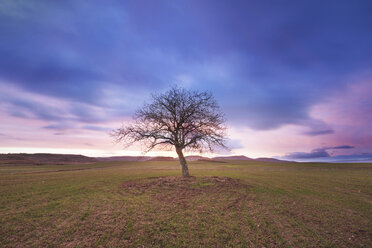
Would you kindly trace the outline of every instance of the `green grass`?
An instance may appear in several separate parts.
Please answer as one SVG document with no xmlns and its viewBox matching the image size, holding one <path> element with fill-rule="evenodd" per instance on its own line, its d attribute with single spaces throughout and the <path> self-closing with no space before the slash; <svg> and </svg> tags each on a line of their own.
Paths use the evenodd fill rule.
<svg viewBox="0 0 372 248">
<path fill-rule="evenodd" d="M 172 181 L 161 184 L 157 177 L 171 177 L 180 175 L 179 165 L 174 161 L 155 162 L 117 162 L 75 165 L 0 165 L 0 247 L 185 247 L 372 247 L 372 164 L 275 163 L 244 161 L 229 161 L 226 163 L 190 162 L 190 173 L 197 178 L 186 182 Z M 223 182 L 209 176 L 228 177 L 238 180 Z"/>
</svg>

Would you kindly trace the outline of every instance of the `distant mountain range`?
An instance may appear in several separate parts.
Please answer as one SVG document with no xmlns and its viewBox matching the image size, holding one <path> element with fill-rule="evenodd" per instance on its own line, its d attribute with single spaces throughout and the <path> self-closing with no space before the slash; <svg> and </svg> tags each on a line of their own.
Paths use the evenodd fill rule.
<svg viewBox="0 0 372 248">
<path fill-rule="evenodd" d="M 98 159 L 96 160 L 104 162 L 109 161 L 146 161 L 152 158 L 153 157 L 147 156 L 113 156 L 111 157 L 97 157 L 94 159 Z"/>
<path fill-rule="evenodd" d="M 247 157 L 243 155 L 235 155 L 233 156 L 219 156 L 211 158 L 214 160 L 254 160 L 251 158 Z"/>
<path fill-rule="evenodd" d="M 101 157 L 89 157 L 81 155 L 67 154 L 54 154 L 42 153 L 30 154 L 20 153 L 18 154 L 0 154 L 0 163 L 3 164 L 60 164 L 83 163 L 103 162 L 118 161 L 178 161 L 178 158 L 163 156 L 123 156 Z M 198 155 L 185 156 L 187 161 L 209 161 L 238 160 L 242 161 L 245 160 L 255 161 L 270 162 L 289 162 L 272 158 L 261 158 L 253 159 L 242 155 L 226 156 L 219 156 L 211 158 L 206 157 Z"/>
<path fill-rule="evenodd" d="M 83 163 L 90 163 L 97 162 L 96 158 L 89 157 L 81 155 L 69 154 L 54 154 L 42 153 L 30 154 L 21 153 L 17 154 L 0 154 L 0 163 L 3 164 L 37 164 L 35 165 L 42 164 L 62 164 Z"/>
<path fill-rule="evenodd" d="M 177 161 L 178 159 L 179 158 L 161 156 L 157 156 L 153 157 L 149 156 L 115 156 L 113 157 L 101 157 L 95 158 L 101 161 Z M 222 160 L 255 160 L 248 157 L 242 155 L 240 156 L 220 156 L 211 158 L 198 155 L 191 155 L 189 156 L 185 156 L 186 160 L 189 161 L 201 161 Z"/>
<path fill-rule="evenodd" d="M 102 162 L 121 161 L 178 161 L 178 158 L 166 156 L 123 156 L 101 157 L 90 157 L 82 155 L 70 154 L 60 154 L 38 153 L 33 154 L 19 153 L 10 153 L 8 154 L 0 154 L 0 164 L 63 164 L 86 163 Z M 255 159 L 247 157 L 243 155 L 222 156 L 218 156 L 210 158 L 198 155 L 191 155 L 185 157 L 187 161 L 197 161 L 222 162 L 230 160 L 241 161 L 255 161 L 275 163 L 286 162 L 295 162 L 293 161 L 272 158 L 257 158 Z M 372 154 L 358 154 L 354 155 L 342 155 L 331 157 L 314 159 L 312 160 L 302 160 L 299 162 L 318 162 L 341 163 L 349 163 L 372 162 Z"/>
</svg>

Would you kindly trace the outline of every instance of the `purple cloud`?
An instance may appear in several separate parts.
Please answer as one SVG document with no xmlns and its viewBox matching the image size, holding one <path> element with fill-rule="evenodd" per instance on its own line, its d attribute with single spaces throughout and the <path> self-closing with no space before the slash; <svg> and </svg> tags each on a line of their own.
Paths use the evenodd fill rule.
<svg viewBox="0 0 372 248">
<path fill-rule="evenodd" d="M 329 147 L 326 149 L 352 149 L 356 147 L 348 145 L 343 145 L 341 146 Z"/>
<path fill-rule="evenodd" d="M 368 69 L 372 62 L 371 50 L 372 36 L 367 23 L 371 23 L 371 16 L 368 10 L 371 5 L 369 1 L 354 3 L 340 0 L 337 4 L 312 2 L 306 4 L 295 1 L 284 5 L 273 2 L 269 5 L 256 1 L 230 3 L 224 2 L 195 2 L 179 1 L 175 3 L 138 4 L 134 1 L 119 2 L 115 1 L 97 2 L 87 5 L 74 1 L 64 1 L 63 4 L 52 1 L 47 3 L 41 2 L 33 8 L 20 2 L 11 6 L 12 10 L 2 9 L 0 17 L 0 35 L 2 39 L 0 46 L 0 78 L 17 85 L 25 90 L 65 100 L 107 108 L 103 93 L 107 83 L 123 87 L 122 92 L 136 92 L 139 88 L 149 92 L 163 88 L 179 79 L 180 75 L 189 75 L 195 83 L 192 87 L 212 89 L 219 98 L 231 122 L 237 125 L 241 123 L 257 130 L 269 130 L 288 124 L 299 124 L 312 119 L 309 114 L 311 107 L 325 99 L 330 91 L 344 88 L 348 82 L 347 78 L 364 69 Z M 307 135 L 331 134 L 330 130 L 309 131 Z M 60 118 L 59 114 L 47 116 L 39 113 L 38 118 Z M 97 119 L 94 114 L 82 119 L 83 122 Z M 113 111 L 119 113 L 123 106 L 117 105 Z M 14 115 L 27 116 L 22 111 Z M 86 112 L 75 110 L 78 115 Z M 248 28 L 241 23 L 250 23 Z M 19 15 L 10 15 L 16 11 Z M 111 100 L 120 101 L 120 97 Z M 130 114 L 131 109 L 123 114 Z M 317 16 L 316 22 L 312 16 Z"/>
<path fill-rule="evenodd" d="M 343 146 L 326 147 L 313 149 L 311 152 L 295 152 L 284 155 L 283 158 L 290 159 L 307 159 L 324 158 L 331 157 L 331 156 L 328 151 L 328 150 L 339 149 L 351 149 L 355 148 L 354 146 L 346 145 L 341 145 Z"/>
<path fill-rule="evenodd" d="M 335 133 L 334 130 L 330 129 L 326 129 L 328 130 L 315 130 L 302 133 L 309 136 L 315 136 L 322 135 L 331 134 Z"/>
<path fill-rule="evenodd" d="M 326 150 L 325 148 L 316 148 L 318 149 L 313 149 L 312 151 L 308 153 L 304 152 L 296 152 L 290 153 L 284 156 L 284 158 L 289 159 L 304 159 L 319 158 L 330 157 L 330 155 Z"/>
<path fill-rule="evenodd" d="M 42 127 L 45 129 L 48 129 L 61 131 L 69 129 L 75 128 L 75 126 L 69 123 L 62 123 L 64 122 L 61 123 L 53 124 Z M 59 132 L 58 135 L 60 134 Z"/>
<path fill-rule="evenodd" d="M 102 127 L 102 126 L 86 125 L 88 126 L 83 126 L 82 128 L 87 130 L 98 131 L 108 132 L 112 130 L 112 128 Z"/>
</svg>

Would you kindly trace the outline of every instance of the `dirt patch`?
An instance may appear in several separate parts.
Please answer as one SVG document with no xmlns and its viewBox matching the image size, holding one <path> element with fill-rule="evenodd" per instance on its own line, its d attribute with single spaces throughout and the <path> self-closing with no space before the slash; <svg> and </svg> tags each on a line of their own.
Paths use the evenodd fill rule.
<svg viewBox="0 0 372 248">
<path fill-rule="evenodd" d="M 249 186 L 239 179 L 235 179 L 227 177 L 219 177 L 215 176 L 205 177 L 188 177 L 188 178 L 172 176 L 173 177 L 163 177 L 151 178 L 140 180 L 132 181 L 128 181 L 120 185 L 121 193 L 125 195 L 139 195 L 149 193 L 154 196 L 160 195 L 164 193 L 168 194 L 173 192 L 180 198 L 185 195 L 187 196 L 191 196 L 205 192 L 216 193 L 222 191 L 226 192 L 227 189 L 232 190 L 243 188 L 248 188 Z"/>
<path fill-rule="evenodd" d="M 126 182 L 120 185 L 120 193 L 129 199 L 133 198 L 144 197 L 150 203 L 152 207 L 156 207 L 158 215 L 162 213 L 166 215 L 173 213 L 184 213 L 185 209 L 191 211 L 193 215 L 205 214 L 207 212 L 219 215 L 229 212 L 239 211 L 242 207 L 244 201 L 252 199 L 252 195 L 249 193 L 251 186 L 240 180 L 227 177 L 222 177 L 211 176 L 207 177 L 191 177 L 187 178 L 179 177 L 166 177 L 150 178 L 142 180 Z"/>
<path fill-rule="evenodd" d="M 178 177 L 164 177 L 150 178 L 133 181 L 127 181 L 120 185 L 119 190 L 126 203 L 126 210 L 130 209 L 130 217 L 133 224 L 133 229 L 141 238 L 146 240 L 161 247 L 168 246 L 177 246 L 182 241 L 185 247 L 192 243 L 198 243 L 190 246 L 210 247 L 215 239 L 220 243 L 229 243 L 240 242 L 240 226 L 245 227 L 241 223 L 247 203 L 251 201 L 253 197 L 250 192 L 251 186 L 243 181 L 227 177 L 222 177 L 211 176 L 207 177 L 192 177 L 188 178 Z M 128 242 L 134 245 L 137 238 L 129 235 Z M 200 240 L 195 240 L 195 233 L 199 236 Z"/>
</svg>

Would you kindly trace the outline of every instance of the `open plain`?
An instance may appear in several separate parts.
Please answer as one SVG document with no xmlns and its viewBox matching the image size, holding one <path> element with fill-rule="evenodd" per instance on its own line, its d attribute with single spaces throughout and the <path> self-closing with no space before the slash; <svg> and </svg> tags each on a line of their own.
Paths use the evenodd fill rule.
<svg viewBox="0 0 372 248">
<path fill-rule="evenodd" d="M 177 161 L 153 161 L 149 162 L 110 162 L 89 164 L 59 165 L 0 165 L 0 247 L 372 247 L 372 164 L 275 163 L 251 161 L 198 161 L 190 162 L 191 179 L 182 179 Z"/>
</svg>

